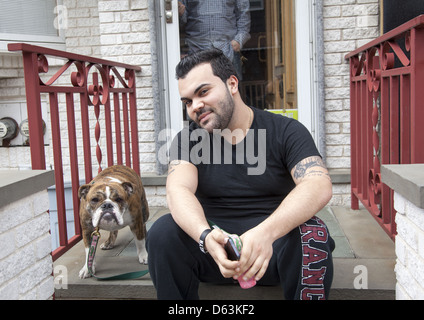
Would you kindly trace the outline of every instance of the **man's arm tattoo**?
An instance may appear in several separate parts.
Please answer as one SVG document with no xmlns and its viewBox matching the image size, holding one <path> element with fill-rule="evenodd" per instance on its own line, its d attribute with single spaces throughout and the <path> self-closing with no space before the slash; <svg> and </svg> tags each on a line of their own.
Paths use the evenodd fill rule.
<svg viewBox="0 0 424 320">
<path fill-rule="evenodd" d="M 317 156 L 313 156 L 305 159 L 301 161 L 294 167 L 293 176 L 296 180 L 301 180 L 306 177 L 309 176 L 325 176 L 329 178 L 330 180 L 330 177 L 324 164 L 321 158 Z M 320 170 L 320 168 L 324 169 L 325 170 Z"/>
<path fill-rule="evenodd" d="M 174 172 L 176 167 L 181 164 L 181 161 L 179 160 L 174 160 L 169 163 L 168 171 L 168 175 L 169 175 L 173 172 Z"/>
</svg>

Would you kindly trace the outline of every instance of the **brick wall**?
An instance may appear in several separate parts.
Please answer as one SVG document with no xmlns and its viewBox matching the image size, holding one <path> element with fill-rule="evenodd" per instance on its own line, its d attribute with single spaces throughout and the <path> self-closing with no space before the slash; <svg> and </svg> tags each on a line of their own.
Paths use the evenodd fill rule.
<svg viewBox="0 0 424 320">
<path fill-rule="evenodd" d="M 331 169 L 350 169 L 350 105 L 349 82 L 349 63 L 344 59 L 345 55 L 379 36 L 379 0 L 323 0 L 324 57 L 325 86 L 326 158 L 327 166 Z M 333 197 L 330 204 L 348 206 L 350 205 L 350 184 L 333 184 Z"/>
<path fill-rule="evenodd" d="M 2 99 L 9 98 L 23 97 L 25 94 L 24 82 L 22 69 L 23 65 L 22 59 L 20 56 L 6 55 L 0 55 L 0 96 Z"/>
<path fill-rule="evenodd" d="M 0 256 L 0 299 L 34 299 L 41 300 L 50 299 L 54 292 L 54 282 L 52 274 L 53 268 L 51 253 L 50 225 L 48 212 L 49 206 L 47 191 L 39 192 L 4 206 L 0 208 L 0 241 L 1 245 Z"/>
<path fill-rule="evenodd" d="M 22 57 L 18 55 L 0 55 L 0 105 L 3 101 L 7 102 L 15 100 L 21 101 L 25 101 L 25 91 L 23 73 L 23 66 Z M 11 168 L 16 169 L 22 167 L 28 167 L 28 163 L 24 163 L 29 159 L 29 151 L 27 147 L 23 148 L 5 148 L 0 148 L 0 169 L 7 169 Z M 0 115 L 1 118 L 4 115 Z"/>
<path fill-rule="evenodd" d="M 63 4 L 67 10 L 67 27 L 64 31 L 66 44 L 66 51 L 73 52 L 83 55 L 101 57 L 100 48 L 99 18 L 97 0 L 63 0 Z"/>
<path fill-rule="evenodd" d="M 156 173 L 156 165 L 154 129 L 154 120 L 151 59 L 149 21 L 148 0 L 129 1 L 131 0 L 121 0 L 119 1 L 99 1 L 98 4 L 100 25 L 99 23 L 100 34 L 101 52 L 103 58 L 141 66 L 142 71 L 136 75 L 139 138 L 140 144 L 140 150 L 141 172 L 148 173 Z"/>
<path fill-rule="evenodd" d="M 394 208 L 396 212 L 395 220 L 397 233 L 395 238 L 396 266 L 395 264 L 396 284 L 396 299 L 401 300 L 424 300 L 424 164 L 411 164 L 393 165 L 381 165 L 381 174 L 382 182 L 388 186 L 394 193 Z"/>
<path fill-rule="evenodd" d="M 117 1 L 98 1 L 101 52 L 102 58 L 141 66 L 142 72 L 136 74 L 139 140 L 140 158 L 140 167 L 142 174 L 154 174 L 157 170 L 156 160 L 155 127 L 152 81 L 152 72 L 150 28 L 148 0 L 121 0 Z M 166 206 L 165 192 L 164 187 L 156 186 L 146 187 L 146 193 L 148 200 L 150 206 Z"/>
<path fill-rule="evenodd" d="M 398 234 L 395 240 L 397 261 L 395 268 L 397 281 L 396 288 L 396 299 L 401 300 L 424 300 L 424 209 L 416 206 L 406 198 L 395 192 L 394 200 L 395 210 L 397 211 L 396 220 Z"/>
</svg>

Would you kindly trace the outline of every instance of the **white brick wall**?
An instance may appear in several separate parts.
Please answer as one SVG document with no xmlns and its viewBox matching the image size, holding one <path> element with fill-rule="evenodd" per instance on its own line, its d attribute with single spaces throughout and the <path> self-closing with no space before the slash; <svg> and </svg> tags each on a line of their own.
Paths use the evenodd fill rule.
<svg viewBox="0 0 424 320">
<path fill-rule="evenodd" d="M 103 58 L 126 63 L 137 65 L 142 67 L 142 71 L 136 75 L 139 138 L 140 146 L 141 173 L 156 173 L 154 129 L 152 79 L 149 23 L 148 4 L 148 0 L 129 1 L 131 0 L 120 0 L 118 1 L 98 1 L 101 54 Z"/>
<path fill-rule="evenodd" d="M 42 191 L 0 208 L 0 299 L 34 299 L 41 300 L 50 299 L 54 292 L 54 282 L 52 274 L 53 268 L 51 253 L 51 243 L 49 230 L 50 226 L 48 211 L 49 205 L 47 191 Z"/>
<path fill-rule="evenodd" d="M 332 169 L 341 168 L 346 169 L 350 168 L 350 108 L 349 85 L 349 64 L 344 58 L 347 53 L 356 49 L 379 36 L 379 0 L 323 0 L 324 42 L 325 84 L 325 93 L 327 161 L 327 166 Z"/>
<path fill-rule="evenodd" d="M 0 97 L 5 98 L 21 97 L 25 95 L 24 83 L 22 66 L 23 66 L 22 58 L 20 56 L 4 55 L 0 55 Z"/>
<path fill-rule="evenodd" d="M 396 299 L 401 300 L 424 300 L 424 209 L 417 207 L 399 194 L 395 192 L 394 201 L 395 209 L 397 212 L 396 218 L 397 230 L 398 233 L 395 240 L 397 260 L 395 270 L 397 280 L 396 289 Z"/>
<path fill-rule="evenodd" d="M 101 56 L 100 49 L 99 26 L 99 18 L 97 4 L 98 0 L 63 0 L 63 4 L 67 9 L 68 18 L 67 23 L 67 29 L 65 30 L 66 48 L 67 51 L 74 52 L 79 54 L 99 57 Z"/>
<path fill-rule="evenodd" d="M 345 55 L 379 36 L 379 0 L 323 0 L 323 9 L 325 88 L 326 156 L 326 163 L 329 169 L 350 169 L 350 109 L 349 76 L 349 63 L 344 59 Z M 350 184 L 333 185 L 333 197 L 329 205 L 349 206 L 351 198 L 350 193 Z"/>
</svg>

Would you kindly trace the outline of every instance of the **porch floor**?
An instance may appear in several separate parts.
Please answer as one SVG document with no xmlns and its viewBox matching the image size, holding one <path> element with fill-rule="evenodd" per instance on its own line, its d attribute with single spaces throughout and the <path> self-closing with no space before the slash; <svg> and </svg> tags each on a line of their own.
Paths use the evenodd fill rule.
<svg viewBox="0 0 424 320">
<path fill-rule="evenodd" d="M 334 267 L 334 278 L 330 296 L 331 300 L 395 300 L 395 277 L 394 268 L 396 259 L 394 243 L 365 209 L 356 211 L 341 207 L 325 207 L 318 215 L 327 225 L 336 243 L 336 248 L 333 253 Z M 79 271 L 84 264 L 85 254 L 82 240 L 55 262 L 54 266 L 65 266 L 67 271 L 67 288 L 56 288 L 55 293 L 55 299 L 156 299 L 156 293 L 149 275 L 133 280 L 100 281 L 93 278 L 79 279 L 78 275 Z M 119 232 L 115 247 L 111 250 L 97 250 L 96 259 L 96 272 L 100 277 L 147 269 L 147 266 L 140 265 L 136 257 L 136 250 L 132 235 L 128 227 Z M 223 286 L 202 284 L 199 291 L 200 299 L 283 299 L 280 287 L 257 287 L 247 290 L 241 290 L 238 285 Z M 150 209 L 151 216 L 147 225 L 148 229 L 156 219 L 168 212 L 168 208 L 154 207 Z M 109 232 L 102 232 L 101 242 L 106 240 Z"/>
</svg>

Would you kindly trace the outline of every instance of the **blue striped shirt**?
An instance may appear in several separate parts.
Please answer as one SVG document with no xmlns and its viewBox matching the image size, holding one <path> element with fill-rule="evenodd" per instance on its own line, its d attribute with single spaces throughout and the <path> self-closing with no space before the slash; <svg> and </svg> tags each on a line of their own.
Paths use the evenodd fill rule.
<svg viewBox="0 0 424 320">
<path fill-rule="evenodd" d="M 214 47 L 222 50 L 229 59 L 233 61 L 234 52 L 231 45 L 231 41 L 235 40 L 239 43 L 241 48 L 250 38 L 250 23 L 249 0 L 180 0 L 186 6 L 185 11 L 180 18 L 180 22 L 185 24 L 186 38 L 186 42 L 192 52 L 209 48 Z"/>
</svg>

